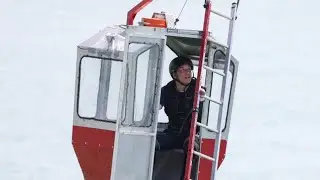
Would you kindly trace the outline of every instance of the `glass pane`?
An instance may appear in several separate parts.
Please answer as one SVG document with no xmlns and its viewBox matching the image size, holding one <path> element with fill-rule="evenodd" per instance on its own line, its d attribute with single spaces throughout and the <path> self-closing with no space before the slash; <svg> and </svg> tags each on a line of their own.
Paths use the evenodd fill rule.
<svg viewBox="0 0 320 180">
<path fill-rule="evenodd" d="M 81 61 L 80 71 L 79 94 L 79 107 L 78 112 L 80 117 L 87 118 L 92 118 L 100 120 L 111 120 L 115 121 L 117 117 L 118 100 L 120 89 L 121 67 L 122 62 L 110 60 L 88 57 L 84 57 Z"/>
<path fill-rule="evenodd" d="M 148 68 L 150 50 L 148 50 L 140 54 L 136 60 L 137 61 L 136 70 L 136 81 L 135 92 L 134 117 L 134 121 L 141 121 L 144 117 L 144 115 L 146 112 L 145 106 L 147 102 L 146 91 L 147 86 Z M 132 46 L 142 46 L 139 44 L 135 44 Z M 148 77 L 151 78 L 153 77 Z"/>
<path fill-rule="evenodd" d="M 80 72 L 79 93 L 79 104 L 78 112 L 79 116 L 89 118 L 91 118 L 95 117 L 96 112 L 97 108 L 97 101 L 99 85 L 99 80 L 101 65 L 101 60 L 99 59 L 92 58 L 88 57 L 84 57 L 81 61 Z"/>
<path fill-rule="evenodd" d="M 211 102 L 210 101 L 209 105 L 208 126 L 212 128 L 217 129 L 217 123 L 219 112 L 219 105 L 215 103 Z M 221 92 L 222 84 L 223 77 L 220 75 L 214 73 L 213 76 L 213 80 L 211 92 L 211 97 L 214 99 L 219 101 Z M 232 76 L 231 72 L 228 72 L 228 76 L 226 88 L 226 98 L 224 101 L 224 110 L 222 116 L 222 130 L 225 126 L 226 120 L 226 115 L 228 108 L 229 102 L 228 104 L 230 92 L 230 88 L 232 77 Z M 221 72 L 223 72 L 223 70 L 218 70 Z"/>
<path fill-rule="evenodd" d="M 168 68 L 171 61 L 173 59 L 178 56 L 167 46 L 165 46 L 164 56 L 163 63 L 162 78 L 161 87 L 165 86 L 166 84 L 172 80 L 172 79 L 169 73 Z M 161 109 L 158 115 L 158 122 L 164 123 L 168 123 L 168 118 L 164 111 L 164 108 Z"/>
<path fill-rule="evenodd" d="M 204 86 L 205 88 L 205 83 L 206 73 L 206 69 L 202 69 L 201 73 L 202 71 L 201 75 L 202 73 L 201 77 L 202 76 L 201 82 L 201 86 Z M 198 66 L 194 66 L 194 77 L 198 78 L 197 77 L 198 71 Z"/>
</svg>

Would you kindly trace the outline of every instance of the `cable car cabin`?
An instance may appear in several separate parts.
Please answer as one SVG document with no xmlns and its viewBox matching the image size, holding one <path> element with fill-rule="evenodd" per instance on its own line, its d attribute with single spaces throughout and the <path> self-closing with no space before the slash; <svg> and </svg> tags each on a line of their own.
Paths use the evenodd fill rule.
<svg viewBox="0 0 320 180">
<path fill-rule="evenodd" d="M 194 61 L 196 77 L 202 31 L 190 30 L 146 27 L 147 26 L 112 26 L 104 29 L 78 46 L 77 52 L 76 84 L 75 89 L 72 143 L 84 177 L 87 180 L 111 179 L 118 180 L 178 180 L 181 174 L 183 160 L 183 151 L 179 149 L 165 152 L 157 152 L 154 159 L 156 133 L 163 130 L 166 126 L 167 118 L 159 108 L 160 92 L 161 87 L 171 80 L 168 70 L 168 62 L 177 56 L 186 56 Z M 232 108 L 238 68 L 238 61 L 232 56 L 229 71 L 229 78 L 226 85 L 228 98 L 224 100 L 223 124 L 222 137 L 218 162 L 220 166 L 225 157 L 228 140 Z M 218 43 L 211 38 L 207 45 L 204 65 L 218 71 L 223 72 L 226 48 Z M 202 79 L 202 85 L 206 87 L 206 96 L 218 98 L 222 83 L 222 76 L 204 69 Z M 211 101 L 205 101 L 201 119 L 203 124 L 214 129 L 217 123 L 219 106 Z M 201 142 L 201 153 L 209 156 L 213 156 L 215 135 L 205 128 L 201 128 L 200 134 Z M 200 158 L 198 169 L 198 180 L 209 180 L 213 162 L 204 158 Z"/>
</svg>

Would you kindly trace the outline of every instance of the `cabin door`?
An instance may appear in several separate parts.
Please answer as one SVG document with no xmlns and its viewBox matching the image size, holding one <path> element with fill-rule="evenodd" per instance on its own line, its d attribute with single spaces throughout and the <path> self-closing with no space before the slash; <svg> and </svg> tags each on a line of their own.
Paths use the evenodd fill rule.
<svg viewBox="0 0 320 180">
<path fill-rule="evenodd" d="M 161 31 L 155 30 L 152 28 L 136 27 L 130 28 L 127 31 L 122 70 L 119 104 L 118 118 L 116 125 L 116 133 L 113 158 L 111 180 L 152 180 L 152 175 L 156 137 L 160 95 L 161 81 L 163 65 L 163 52 L 166 40 Z"/>
</svg>

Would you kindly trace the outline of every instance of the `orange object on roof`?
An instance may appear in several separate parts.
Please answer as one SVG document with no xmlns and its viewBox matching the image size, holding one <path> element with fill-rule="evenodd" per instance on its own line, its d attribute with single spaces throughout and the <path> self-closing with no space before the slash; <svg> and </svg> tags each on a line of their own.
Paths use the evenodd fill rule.
<svg viewBox="0 0 320 180">
<path fill-rule="evenodd" d="M 161 13 L 154 13 L 152 17 L 153 18 L 142 18 L 142 25 L 152 27 L 159 27 L 166 28 L 167 26 L 166 17 L 164 13 L 163 12 Z"/>
</svg>

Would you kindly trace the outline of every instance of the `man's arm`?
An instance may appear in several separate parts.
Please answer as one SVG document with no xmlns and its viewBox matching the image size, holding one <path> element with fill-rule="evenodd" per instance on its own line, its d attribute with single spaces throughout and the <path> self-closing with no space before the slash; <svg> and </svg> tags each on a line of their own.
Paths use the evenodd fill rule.
<svg viewBox="0 0 320 180">
<path fill-rule="evenodd" d="M 200 103 L 203 102 L 204 102 L 205 98 L 202 96 L 204 96 L 206 92 L 206 88 L 203 86 L 200 87 L 200 93 L 199 91 L 200 97 Z"/>
<path fill-rule="evenodd" d="M 202 114 L 203 107 L 203 103 L 205 99 L 203 96 L 204 96 L 206 92 L 206 88 L 203 86 L 201 86 L 199 94 L 200 94 L 200 99 L 199 106 L 198 117 L 197 121 L 200 122 L 201 122 Z"/>
<path fill-rule="evenodd" d="M 164 105 L 165 99 L 164 91 L 164 87 L 162 87 L 161 90 L 160 99 L 160 103 L 159 110 L 161 110 Z"/>
</svg>

